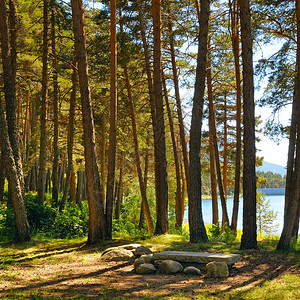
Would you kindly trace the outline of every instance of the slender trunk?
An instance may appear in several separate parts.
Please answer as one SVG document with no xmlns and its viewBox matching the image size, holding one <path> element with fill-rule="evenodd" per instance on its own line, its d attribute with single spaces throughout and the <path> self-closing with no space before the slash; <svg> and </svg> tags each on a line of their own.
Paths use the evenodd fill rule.
<svg viewBox="0 0 300 300">
<path fill-rule="evenodd" d="M 6 107 L 6 116 L 9 138 L 12 149 L 22 191 L 24 188 L 24 181 L 23 172 L 20 149 L 18 132 L 17 111 L 16 86 L 16 45 L 15 10 L 13 1 L 10 2 L 10 8 L 13 10 L 10 12 L 11 38 L 9 36 L 9 29 L 6 4 L 6 1 L 0 1 L 0 26 L 1 46 L 2 64 L 3 74 L 4 92 Z"/>
<path fill-rule="evenodd" d="M 5 171 L 4 158 L 4 154 L 1 150 L 0 153 L 0 203 L 2 203 L 4 195 L 5 176 Z M 0 101 L 2 101 L 1 99 L 0 97 Z"/>
<path fill-rule="evenodd" d="M 104 113 L 102 113 L 101 118 L 101 135 L 100 154 L 100 162 L 101 180 L 101 186 L 103 197 L 103 199 L 106 199 L 105 186 L 105 150 L 106 146 L 105 130 L 106 118 Z"/>
<path fill-rule="evenodd" d="M 15 237 L 17 242 L 24 242 L 30 240 L 30 230 L 27 218 L 22 188 L 19 180 L 18 171 L 9 138 L 8 131 L 2 101 L 0 101 L 0 140 L 1 152 L 4 156 L 4 160 L 7 173 L 12 203 L 14 209 L 15 217 L 15 221 L 16 235 Z M 3 5 L 5 1 L 0 1 L 1 14 L 3 11 Z M 1 16 L 0 19 L 1 22 Z M 0 97 L 1 100 L 1 94 Z"/>
<path fill-rule="evenodd" d="M 209 117 L 209 142 L 210 162 L 210 169 L 211 185 L 212 205 L 212 210 L 213 218 L 212 220 L 213 224 L 217 225 L 219 224 L 218 207 L 218 201 L 217 186 L 216 171 L 215 152 L 213 139 L 212 130 L 212 122 L 211 118 L 212 114 L 210 114 Z"/>
<path fill-rule="evenodd" d="M 81 206 L 83 195 L 83 171 L 77 171 L 77 178 L 76 195 L 76 204 L 80 206 Z"/>
<path fill-rule="evenodd" d="M 174 85 L 175 95 L 177 110 L 178 119 L 179 123 L 180 135 L 181 147 L 182 149 L 184 166 L 186 177 L 187 187 L 188 189 L 188 179 L 187 177 L 189 173 L 189 167 L 188 152 L 187 148 L 186 135 L 184 125 L 183 115 L 181 105 L 180 92 L 178 76 L 176 61 L 175 52 L 173 33 L 172 25 L 170 19 L 168 22 L 168 28 L 170 36 L 170 49 L 172 68 Z"/>
<path fill-rule="evenodd" d="M 52 78 L 53 82 L 53 123 L 54 121 L 53 130 L 53 156 L 52 179 L 52 186 L 53 184 L 52 193 L 52 199 L 54 207 L 58 207 L 58 169 L 59 159 L 58 134 L 59 130 L 58 121 L 58 70 L 57 57 L 56 46 L 55 23 L 55 11 L 56 9 L 55 4 L 55 0 L 52 0 L 51 3 L 51 34 L 52 59 L 52 64 L 53 74 Z"/>
<path fill-rule="evenodd" d="M 153 233 L 153 225 L 152 221 L 149 207 L 147 199 L 145 184 L 143 177 L 141 165 L 139 148 L 136 123 L 135 117 L 134 106 L 131 90 L 128 73 L 127 66 L 124 66 L 124 71 L 129 102 L 131 118 L 132 122 L 133 137 L 134 143 L 136 162 L 137 169 L 139 181 L 140 190 L 142 199 L 143 206 L 147 224 L 148 230 L 151 233 Z"/>
<path fill-rule="evenodd" d="M 208 56 L 207 78 L 207 85 L 209 104 L 209 141 L 210 163 L 210 170 L 211 184 L 212 202 L 213 224 L 217 225 L 219 224 L 218 207 L 217 181 L 216 160 L 216 156 L 215 154 L 217 150 L 215 148 L 216 135 L 215 120 L 213 105 L 212 83 L 211 82 L 211 63 L 210 52 Z M 210 47 L 210 40 L 208 46 Z"/>
<path fill-rule="evenodd" d="M 216 168 L 216 172 L 218 181 L 219 191 L 221 201 L 222 211 L 222 225 L 229 224 L 229 220 L 228 216 L 226 200 L 223 187 L 223 183 L 222 179 L 220 162 L 219 155 L 217 139 L 216 127 L 216 123 L 214 109 L 211 80 L 211 73 L 210 60 L 209 60 L 207 72 L 206 77 L 207 75 L 207 87 L 208 91 L 209 107 L 209 118 L 211 130 L 212 139 L 213 145 L 212 149 L 214 150 L 214 159 Z M 217 203 L 214 204 L 217 205 Z"/>
<path fill-rule="evenodd" d="M 238 0 L 234 0 L 231 6 L 231 3 L 230 5 L 231 26 L 232 32 L 232 46 L 233 50 L 235 67 L 236 89 L 236 149 L 235 166 L 234 193 L 233 208 L 231 224 L 231 229 L 235 231 L 237 230 L 237 225 L 239 205 L 240 188 L 241 172 L 241 152 L 242 148 L 241 129 L 241 81 L 240 66 L 239 57 L 240 59 L 239 51 L 239 19 L 238 4 Z"/>
<path fill-rule="evenodd" d="M 120 217 L 120 211 L 122 200 L 122 193 L 123 175 L 123 154 L 124 156 L 123 152 L 121 155 L 120 164 L 120 168 L 119 179 L 117 191 L 117 198 L 115 212 L 115 218 L 118 220 Z"/>
<path fill-rule="evenodd" d="M 228 127 L 227 120 L 227 98 L 225 93 L 224 98 L 225 96 L 224 103 L 224 110 L 223 108 L 224 114 L 224 127 L 223 146 L 223 178 L 224 196 L 227 203 L 227 185 L 228 163 L 228 155 L 227 153 L 228 149 L 228 145 L 227 138 L 228 140 L 227 125 Z"/>
<path fill-rule="evenodd" d="M 147 136 L 146 141 L 146 150 L 145 157 L 144 162 L 145 160 L 144 171 L 144 183 L 146 191 L 147 193 L 147 188 L 148 174 L 149 156 L 149 136 Z M 145 215 L 143 207 L 143 203 L 141 203 L 140 217 L 139 224 L 139 228 L 141 229 L 145 220 Z"/>
<path fill-rule="evenodd" d="M 38 202 L 43 205 L 44 201 L 45 185 L 46 175 L 47 151 L 47 127 L 46 118 L 47 108 L 48 86 L 48 66 L 47 68 L 48 62 L 48 4 L 49 0 L 44 0 L 43 15 L 43 39 L 42 62 L 43 66 L 42 75 L 42 89 L 41 102 L 40 125 L 40 150 L 39 161 L 38 184 L 37 188 L 38 192 Z"/>
<path fill-rule="evenodd" d="M 182 226 L 182 207 L 181 186 L 181 181 L 180 166 L 177 147 L 176 142 L 174 127 L 173 119 L 171 110 L 168 97 L 166 84 L 164 76 L 162 72 L 163 79 L 164 97 L 165 99 L 168 116 L 171 135 L 172 144 L 173 150 L 175 167 L 176 179 L 176 183 L 175 204 L 175 213 L 176 219 L 175 228 L 181 228 Z"/>
<path fill-rule="evenodd" d="M 242 52 L 243 74 L 243 110 L 244 114 L 243 118 L 244 130 L 244 157 L 243 180 L 243 232 L 241 242 L 241 249 L 257 249 L 257 235 L 256 212 L 256 182 L 255 163 L 256 159 L 255 138 L 255 117 L 254 94 L 253 67 L 251 24 L 250 7 L 249 0 L 239 0 L 240 8 L 241 30 Z"/>
<path fill-rule="evenodd" d="M 189 196 L 189 216 L 190 242 L 204 242 L 208 241 L 206 230 L 204 224 L 202 212 L 201 195 L 201 170 L 200 153 L 201 145 L 203 109 L 204 101 L 205 84 L 207 61 L 208 24 L 209 20 L 210 2 L 209 0 L 201 0 L 201 11 L 199 15 L 198 51 L 197 60 L 195 87 L 193 102 L 192 116 L 190 132 L 190 149 L 189 153 L 190 171 L 189 179 L 190 185 L 188 190 Z"/>
<path fill-rule="evenodd" d="M 111 83 L 110 106 L 110 123 L 109 140 L 108 163 L 107 183 L 106 196 L 106 215 L 107 235 L 108 239 L 112 237 L 112 222 L 114 201 L 115 195 L 114 196 L 115 184 L 115 171 L 116 149 L 117 139 L 116 141 L 117 129 L 117 49 L 116 26 L 116 0 L 110 0 L 111 23 L 111 27 L 110 31 L 111 35 L 111 61 L 110 72 L 111 78 L 110 85 Z"/>
<path fill-rule="evenodd" d="M 156 133 L 154 142 L 155 152 L 156 183 L 157 218 L 155 232 L 157 234 L 163 234 L 167 233 L 169 228 L 168 223 L 168 195 L 167 172 L 166 150 L 165 139 L 165 132 L 164 115 L 163 104 L 162 89 L 161 66 L 161 0 L 152 0 L 153 31 L 153 77 L 154 91 L 156 110 L 156 127 L 155 129 Z"/>
<path fill-rule="evenodd" d="M 300 62 L 300 5 L 299 0 L 295 0 L 297 24 L 297 44 L 296 67 L 296 76 L 294 86 L 294 94 L 292 110 L 288 156 L 287 171 L 285 200 L 284 221 L 283 228 L 277 248 L 279 250 L 290 249 L 290 244 L 294 234 L 298 231 L 299 223 L 299 219 L 300 175 L 300 122 L 299 118 L 300 102 L 300 68 L 299 70 Z"/>
<path fill-rule="evenodd" d="M 74 174 L 73 159 L 73 154 L 74 136 L 75 112 L 76 102 L 77 82 L 77 78 L 76 61 L 73 61 L 72 85 L 72 89 L 70 99 L 69 115 L 68 134 L 67 153 L 68 157 L 67 170 L 66 178 L 66 182 L 62 199 L 60 207 L 60 212 L 64 209 L 69 191 L 71 182 L 71 176 L 73 171 Z M 74 198 L 73 197 L 72 199 L 73 195 L 71 192 L 71 202 L 76 202 Z"/>
<path fill-rule="evenodd" d="M 76 58 L 78 65 L 79 84 L 80 88 L 82 108 L 82 117 L 84 136 L 84 145 L 85 163 L 87 182 L 87 194 L 89 206 L 89 222 L 88 243 L 91 244 L 96 243 L 106 238 L 106 224 L 104 212 L 104 204 L 102 194 L 101 186 L 95 142 L 95 133 L 90 90 L 89 84 L 86 45 L 84 24 L 83 5 L 81 0 L 71 0 L 73 25 L 75 41 L 75 46 Z"/>
</svg>

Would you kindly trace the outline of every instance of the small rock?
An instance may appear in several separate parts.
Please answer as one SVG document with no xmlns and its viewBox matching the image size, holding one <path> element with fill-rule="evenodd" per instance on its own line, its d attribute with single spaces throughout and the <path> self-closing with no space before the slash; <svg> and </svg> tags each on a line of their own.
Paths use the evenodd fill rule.
<svg viewBox="0 0 300 300">
<path fill-rule="evenodd" d="M 142 257 L 138 257 L 140 258 L 135 259 L 134 264 L 134 269 L 137 269 L 141 264 L 145 264 L 146 263 L 144 258 Z M 149 263 L 148 261 L 147 263 Z"/>
<path fill-rule="evenodd" d="M 182 271 L 186 274 L 201 275 L 201 271 L 197 268 L 192 266 L 189 266 L 187 267 Z"/>
<path fill-rule="evenodd" d="M 142 246 L 137 247 L 134 251 L 134 254 L 137 256 L 139 256 L 147 254 L 151 254 L 152 252 L 149 248 Z"/>
<path fill-rule="evenodd" d="M 149 262 L 153 261 L 153 254 L 149 254 L 145 255 L 142 255 L 141 258 L 143 258 L 146 264 L 147 263 L 151 263 Z"/>
<path fill-rule="evenodd" d="M 162 273 L 171 274 L 177 273 L 182 271 L 183 269 L 183 267 L 179 262 L 171 260 L 164 260 L 159 263 L 159 269 Z"/>
<path fill-rule="evenodd" d="M 207 276 L 212 278 L 223 277 L 227 277 L 229 276 L 229 272 L 228 265 L 224 262 L 210 262 L 206 265 L 207 275 Z"/>
<path fill-rule="evenodd" d="M 132 252 L 132 251 L 124 249 L 116 249 L 105 253 L 102 257 L 102 260 L 107 261 L 127 261 L 131 260 L 134 256 Z"/>
<path fill-rule="evenodd" d="M 149 263 L 144 263 L 146 264 L 141 264 L 141 265 L 137 267 L 136 272 L 139 274 L 151 274 L 156 272 L 156 269 L 154 265 Z"/>
</svg>

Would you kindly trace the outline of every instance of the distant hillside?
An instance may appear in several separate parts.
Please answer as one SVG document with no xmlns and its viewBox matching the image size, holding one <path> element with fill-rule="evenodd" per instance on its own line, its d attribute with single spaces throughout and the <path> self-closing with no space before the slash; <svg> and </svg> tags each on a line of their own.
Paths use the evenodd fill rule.
<svg viewBox="0 0 300 300">
<path fill-rule="evenodd" d="M 274 164 L 264 161 L 262 166 L 256 168 L 257 171 L 266 172 L 270 171 L 270 172 L 282 175 L 283 176 L 287 175 L 286 174 L 286 168 L 280 165 Z"/>
</svg>

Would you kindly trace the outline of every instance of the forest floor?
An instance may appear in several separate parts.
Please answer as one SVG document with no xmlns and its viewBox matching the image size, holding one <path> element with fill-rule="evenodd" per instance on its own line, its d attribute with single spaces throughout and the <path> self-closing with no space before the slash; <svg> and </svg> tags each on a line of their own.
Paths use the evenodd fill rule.
<svg viewBox="0 0 300 300">
<path fill-rule="evenodd" d="M 261 250 L 253 251 L 238 251 L 238 243 L 229 246 L 223 243 L 213 243 L 202 245 L 188 243 L 182 236 L 172 235 L 166 235 L 143 240 L 116 240 L 89 247 L 83 245 L 83 240 L 79 241 L 53 240 L 49 241 L 38 239 L 24 245 L 16 245 L 9 243 L 0 243 L 0 299 L 128 299 L 278 299 L 300 299 L 300 251 L 280 252 L 274 251 L 272 243 L 260 243 Z M 183 274 L 167 275 L 163 274 L 139 275 L 134 272 L 132 263 L 126 262 L 105 262 L 101 260 L 101 253 L 108 247 L 133 243 L 139 242 L 148 247 L 153 251 L 167 250 L 219 252 L 226 253 L 237 253 L 241 254 L 241 260 L 232 267 L 228 278 L 210 279 L 204 275 L 187 275 Z"/>
</svg>

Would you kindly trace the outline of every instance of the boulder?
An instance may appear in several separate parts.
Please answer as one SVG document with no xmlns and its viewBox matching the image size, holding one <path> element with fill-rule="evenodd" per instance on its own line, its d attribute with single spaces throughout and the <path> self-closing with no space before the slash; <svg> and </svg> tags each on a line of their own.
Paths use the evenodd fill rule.
<svg viewBox="0 0 300 300">
<path fill-rule="evenodd" d="M 149 263 L 146 263 L 139 265 L 136 270 L 137 273 L 140 274 L 151 274 L 156 272 L 156 269 L 154 265 Z"/>
<path fill-rule="evenodd" d="M 124 249 L 115 249 L 107 252 L 103 255 L 102 256 L 102 260 L 107 261 L 130 261 L 134 256 L 132 251 Z"/>
<path fill-rule="evenodd" d="M 148 254 L 146 255 L 142 255 L 141 258 L 143 258 L 145 262 L 145 263 L 149 263 L 153 261 L 153 254 Z"/>
<path fill-rule="evenodd" d="M 137 256 L 147 255 L 148 254 L 152 254 L 152 252 L 149 248 L 142 246 L 137 247 L 134 251 L 134 254 Z"/>
<path fill-rule="evenodd" d="M 163 251 L 165 252 L 161 252 L 155 253 L 153 255 L 153 259 L 156 260 L 174 260 L 180 262 L 193 263 L 197 263 L 206 264 L 213 261 L 218 261 L 228 263 L 226 264 L 230 266 L 232 265 L 240 260 L 240 255 L 236 254 L 211 253 L 193 252 L 170 251 Z"/>
<path fill-rule="evenodd" d="M 122 245 L 120 246 L 107 248 L 107 249 L 103 251 L 102 256 L 108 252 L 112 251 L 113 250 L 122 250 L 122 249 L 135 251 L 137 248 L 141 246 L 141 244 L 130 244 L 126 245 Z"/>
<path fill-rule="evenodd" d="M 206 265 L 207 275 L 209 277 L 214 278 L 223 277 L 227 277 L 229 276 L 229 272 L 228 265 L 224 262 L 210 262 Z"/>
<path fill-rule="evenodd" d="M 187 267 L 182 271 L 186 274 L 199 275 L 201 275 L 201 271 L 197 268 L 192 266 L 189 266 Z"/>
<path fill-rule="evenodd" d="M 134 264 L 134 269 L 136 269 L 141 265 L 147 263 L 148 263 L 150 262 L 146 262 L 144 258 L 142 257 L 138 257 L 140 258 L 135 259 Z"/>
<path fill-rule="evenodd" d="M 183 268 L 183 267 L 179 262 L 171 260 L 164 260 L 160 262 L 159 263 L 159 268 L 160 272 L 168 274 L 172 274 L 180 272 L 182 272 Z"/>
</svg>

